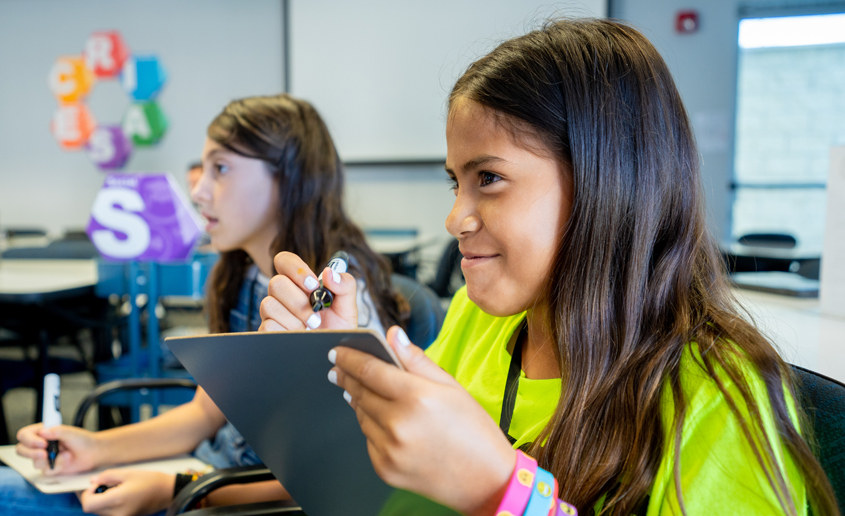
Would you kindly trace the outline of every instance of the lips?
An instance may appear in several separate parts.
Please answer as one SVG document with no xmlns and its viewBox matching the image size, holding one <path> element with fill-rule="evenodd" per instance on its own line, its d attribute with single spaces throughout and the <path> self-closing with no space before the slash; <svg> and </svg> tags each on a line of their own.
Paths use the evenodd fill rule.
<svg viewBox="0 0 845 516">
<path fill-rule="evenodd" d="M 467 268 L 472 267 L 486 263 L 487 263 L 500 255 L 491 253 L 490 254 L 486 254 L 470 252 L 463 252 L 462 250 L 463 258 L 461 261 L 461 268 Z"/>
</svg>

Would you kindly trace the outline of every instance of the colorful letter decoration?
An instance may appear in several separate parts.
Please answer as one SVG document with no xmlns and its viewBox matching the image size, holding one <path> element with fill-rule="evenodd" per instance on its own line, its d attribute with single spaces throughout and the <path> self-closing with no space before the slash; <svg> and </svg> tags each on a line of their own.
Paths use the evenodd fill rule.
<svg viewBox="0 0 845 516">
<path fill-rule="evenodd" d="M 51 131 L 62 148 L 69 151 L 85 149 L 93 163 L 102 170 L 111 170 L 123 168 L 132 154 L 132 143 L 138 146 L 151 146 L 160 141 L 167 129 L 167 119 L 158 104 L 153 101 L 163 88 L 167 75 L 159 59 L 155 56 L 132 56 L 118 31 L 99 31 L 91 34 L 85 44 L 84 53 L 80 56 L 65 56 L 58 58 L 50 70 L 48 82 L 51 91 L 59 103 L 59 108 L 51 123 Z M 97 80 L 119 80 L 131 102 L 120 123 L 99 127 L 83 102 L 94 86 Z"/>
<path fill-rule="evenodd" d="M 84 55 L 86 66 L 100 79 L 117 78 L 128 56 L 128 50 L 119 32 L 115 31 L 93 32 L 86 42 Z"/>
<path fill-rule="evenodd" d="M 132 103 L 125 113 L 122 125 L 123 133 L 137 146 L 149 146 L 155 144 L 161 139 L 167 128 L 167 121 L 164 114 L 156 102 L 152 101 Z"/>
<path fill-rule="evenodd" d="M 67 103 L 78 102 L 85 98 L 93 86 L 94 82 L 94 75 L 86 66 L 83 58 L 78 56 L 62 56 L 57 59 L 50 71 L 48 82 L 50 89 L 60 103 Z"/>
<path fill-rule="evenodd" d="M 139 174 L 112 173 L 106 176 L 104 183 L 95 200 L 86 232 L 104 259 L 121 261 L 130 260 L 167 262 L 184 260 L 188 258 L 201 232 L 201 221 L 176 182 L 170 175 L 161 173 Z"/>
<path fill-rule="evenodd" d="M 163 86 L 166 79 L 166 73 L 156 56 L 138 56 L 131 57 L 125 62 L 120 76 L 121 84 L 128 95 L 137 100 L 149 100 L 155 98 Z"/>
<path fill-rule="evenodd" d="M 89 158 L 94 163 L 100 168 L 106 170 L 119 169 L 123 167 L 131 154 L 132 146 L 130 142 L 124 134 L 120 126 L 108 125 L 101 125 L 95 129 L 88 140 L 86 147 Z"/>
<path fill-rule="evenodd" d="M 68 150 L 77 150 L 83 147 L 96 127 L 96 122 L 85 104 L 79 103 L 60 105 L 51 122 L 51 131 L 62 148 Z"/>
</svg>

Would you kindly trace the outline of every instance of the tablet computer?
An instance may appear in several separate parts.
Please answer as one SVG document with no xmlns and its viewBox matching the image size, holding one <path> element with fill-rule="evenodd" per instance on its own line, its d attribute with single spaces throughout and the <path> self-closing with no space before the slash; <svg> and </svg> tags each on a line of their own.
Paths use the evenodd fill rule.
<svg viewBox="0 0 845 516">
<path fill-rule="evenodd" d="M 380 334 L 370 330 L 346 331 L 321 330 L 294 332 L 252 332 L 169 338 L 165 342 L 187 370 L 203 388 L 308 516 L 452 515 L 457 514 L 419 496 L 391 488 L 377 476 L 369 458 L 365 437 L 361 431 L 354 411 L 342 397 L 342 390 L 328 381 L 327 374 L 332 366 L 327 357 L 329 350 L 339 345 L 363 350 L 401 368 L 393 351 Z"/>
</svg>

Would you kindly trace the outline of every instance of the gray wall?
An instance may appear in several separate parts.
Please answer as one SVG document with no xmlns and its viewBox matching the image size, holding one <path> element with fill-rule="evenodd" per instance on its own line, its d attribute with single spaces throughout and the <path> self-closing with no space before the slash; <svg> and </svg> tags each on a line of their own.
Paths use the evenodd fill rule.
<svg viewBox="0 0 845 516">
<path fill-rule="evenodd" d="M 157 147 L 137 149 L 126 170 L 134 171 L 168 171 L 183 183 L 185 166 L 200 156 L 207 125 L 229 100 L 249 95 L 278 93 L 283 89 L 282 5 L 280 0 L 253 0 L 237 3 L 225 0 L 6 0 L 0 1 L 0 225 L 41 226 L 57 234 L 69 227 L 83 227 L 87 222 L 91 206 L 104 174 L 96 169 L 83 152 L 63 152 L 49 132 L 49 124 L 57 105 L 47 86 L 47 75 L 57 56 L 80 53 L 90 32 L 112 28 L 120 31 L 131 51 L 158 54 L 170 77 L 157 101 L 170 120 L 169 131 Z M 95 118 L 103 122 L 119 122 L 129 101 L 116 82 L 99 82 L 88 99 Z"/>
</svg>

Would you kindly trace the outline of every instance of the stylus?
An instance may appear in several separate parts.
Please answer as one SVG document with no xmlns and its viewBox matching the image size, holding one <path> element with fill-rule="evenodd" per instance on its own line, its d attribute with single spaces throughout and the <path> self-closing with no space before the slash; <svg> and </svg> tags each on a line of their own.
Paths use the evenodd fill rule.
<svg viewBox="0 0 845 516">
<path fill-rule="evenodd" d="M 43 403 L 42 420 L 44 429 L 48 429 L 62 424 L 62 417 L 60 411 L 60 378 L 56 373 L 51 373 L 44 376 Z M 56 458 L 58 454 L 58 440 L 48 440 L 47 452 L 50 469 L 54 468 Z"/>
<path fill-rule="evenodd" d="M 323 284 L 323 276 L 321 272 L 319 278 L 319 286 L 311 294 L 309 300 L 313 311 L 317 312 L 323 309 L 331 306 L 333 299 L 333 295 Z M 343 251 L 338 251 L 332 255 L 326 267 L 337 273 L 343 273 L 347 271 L 348 267 L 348 254 Z"/>
</svg>

